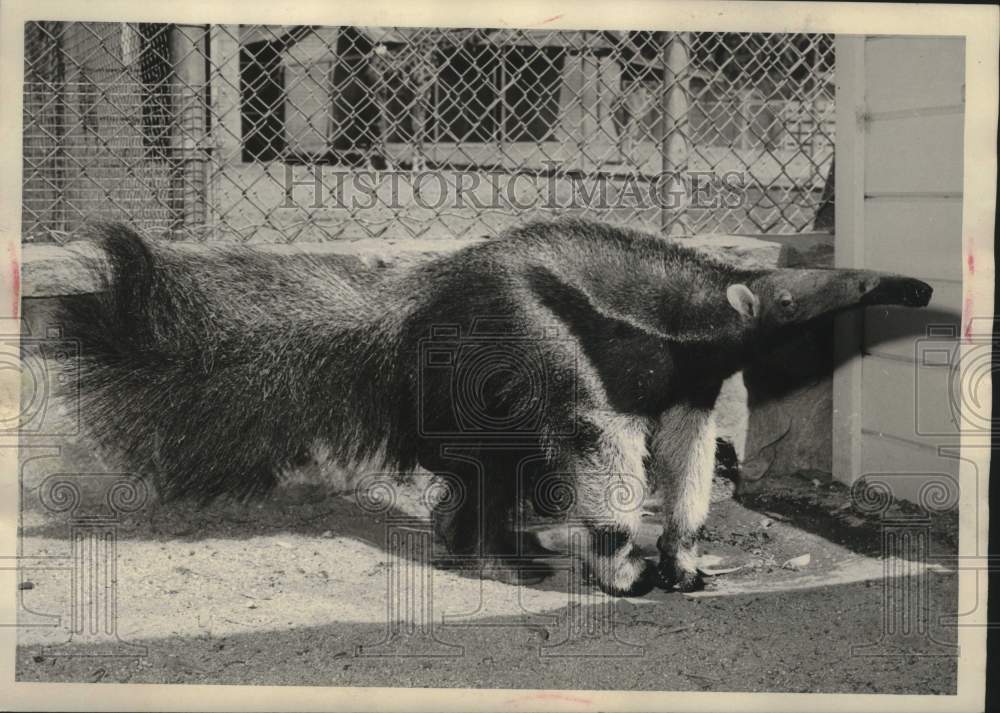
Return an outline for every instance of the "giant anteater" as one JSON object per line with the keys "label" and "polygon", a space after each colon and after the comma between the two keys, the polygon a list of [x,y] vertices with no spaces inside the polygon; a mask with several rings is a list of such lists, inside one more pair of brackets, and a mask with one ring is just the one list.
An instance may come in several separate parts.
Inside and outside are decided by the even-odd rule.
{"label": "giant anteater", "polygon": [[[698,586],[692,540],[707,514],[715,446],[711,413],[722,382],[760,351],[795,333],[805,323],[832,312],[871,304],[927,305],[932,288],[915,279],[860,270],[736,269],[652,235],[582,220],[531,223],[384,280],[353,275],[327,260],[272,255],[244,247],[215,248],[201,254],[145,241],[123,226],[102,226],[104,292],[66,305],[64,323],[83,347],[82,391],[89,425],[102,442],[114,445],[136,471],[154,471],[163,496],[248,496],[265,492],[300,454],[320,442],[338,462],[366,462],[402,473],[419,465],[459,485],[464,497],[439,512],[435,522],[450,551],[476,558],[493,577],[518,579],[509,516],[519,497],[530,494],[543,508],[560,505],[586,535],[580,556],[603,591],[623,595],[640,594],[659,583],[687,590]],[[648,469],[664,496],[659,568],[641,558],[634,543]]]}

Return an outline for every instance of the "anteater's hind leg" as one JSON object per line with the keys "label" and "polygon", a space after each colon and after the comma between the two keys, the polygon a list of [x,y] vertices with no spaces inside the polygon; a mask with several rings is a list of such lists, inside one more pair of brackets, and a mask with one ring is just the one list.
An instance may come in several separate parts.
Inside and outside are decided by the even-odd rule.
{"label": "anteater's hind leg", "polygon": [[657,480],[663,499],[664,527],[657,543],[660,554],[660,573],[665,585],[675,585],[680,591],[692,591],[703,585],[696,564],[697,558],[696,537],[707,516],[710,503],[716,448],[715,428],[711,410],[680,403],[661,415],[657,430],[652,439],[651,472]]}
{"label": "anteater's hind leg", "polygon": [[447,493],[435,508],[433,515],[436,534],[448,553],[438,560],[440,564],[478,570],[484,577],[512,584],[526,584],[540,581],[543,573],[536,567],[525,568],[523,540],[519,551],[517,538],[511,527],[512,510],[516,505],[516,461],[509,457],[481,452],[475,456],[448,459],[447,467],[434,468]]}
{"label": "anteater's hind leg", "polygon": [[550,487],[571,487],[572,502],[569,508],[570,543],[575,555],[581,558],[600,589],[614,596],[635,596],[647,593],[657,582],[655,566],[641,557],[636,541],[641,521],[642,506],[647,494],[644,465],[646,426],[643,420],[626,416],[598,416],[580,422],[573,452],[564,460],[565,472],[548,476],[541,481],[554,477]]}

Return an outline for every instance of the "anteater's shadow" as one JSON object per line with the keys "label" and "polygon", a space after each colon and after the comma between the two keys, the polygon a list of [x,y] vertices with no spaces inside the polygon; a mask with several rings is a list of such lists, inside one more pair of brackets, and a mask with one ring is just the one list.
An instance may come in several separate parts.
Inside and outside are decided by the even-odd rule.
{"label": "anteater's shadow", "polygon": [[[296,485],[281,488],[266,499],[248,502],[217,500],[206,504],[182,499],[163,503],[152,496],[142,508],[120,517],[113,525],[119,542],[144,541],[188,543],[218,539],[245,540],[280,536],[289,547],[336,547],[336,540],[347,538],[379,549],[378,559],[390,562],[396,557],[434,570],[474,579],[485,578],[513,584],[537,586],[543,589],[562,589],[566,578],[553,576],[572,567],[565,556],[543,546],[533,532],[524,532],[509,547],[504,563],[516,566],[497,568],[496,562],[473,553],[456,555],[449,553],[435,531],[429,509],[415,497],[400,497],[398,503],[336,490],[324,486]],[[37,538],[69,541],[77,513],[54,513],[44,508],[35,491],[24,490],[22,500],[22,537],[27,541]],[[484,575],[484,565],[491,574]]]}

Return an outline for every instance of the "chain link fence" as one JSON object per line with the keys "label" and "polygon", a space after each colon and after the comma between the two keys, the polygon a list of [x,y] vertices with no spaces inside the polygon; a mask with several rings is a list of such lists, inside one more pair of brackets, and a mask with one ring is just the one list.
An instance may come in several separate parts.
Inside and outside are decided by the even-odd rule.
{"label": "chain link fence", "polygon": [[146,232],[187,240],[283,241],[370,237],[467,237],[489,235],[531,216],[571,214],[639,225],[673,234],[798,232],[812,229],[821,205],[832,200],[834,65],[832,36],[811,34],[680,33],[352,27],[34,22],[25,27],[23,226],[25,240],[66,240],[90,218],[127,220]]}

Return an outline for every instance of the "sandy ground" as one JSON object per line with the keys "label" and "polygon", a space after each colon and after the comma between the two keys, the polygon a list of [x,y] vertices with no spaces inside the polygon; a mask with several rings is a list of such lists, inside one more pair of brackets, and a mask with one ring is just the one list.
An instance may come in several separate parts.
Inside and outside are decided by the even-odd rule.
{"label": "sandy ground", "polygon": [[[704,592],[688,595],[659,590],[639,599],[609,599],[585,582],[564,552],[573,529],[534,517],[529,524],[556,553],[533,564],[545,578],[536,585],[516,587],[480,579],[474,571],[441,570],[427,565],[426,509],[414,487],[398,489],[395,507],[375,513],[321,486],[293,485],[259,504],[148,504],[115,523],[118,568],[105,581],[116,580],[115,634],[88,628],[102,614],[76,612],[85,629],[71,635],[73,590],[90,582],[74,580],[70,513],[53,513],[37,500],[40,477],[52,467],[26,465],[23,474],[21,610],[17,678],[22,681],[154,682],[385,686],[916,693],[954,693],[956,685],[955,631],[939,620],[956,609],[957,576],[949,565],[956,546],[954,513],[934,518],[929,528],[931,561],[883,559],[881,524],[850,505],[845,488],[813,475],[770,478],[760,494],[733,500],[728,482],[718,478],[712,514],[701,535],[702,567],[713,573]],[[887,598],[903,580],[927,583],[918,607],[926,616],[927,630],[908,637],[883,632]],[[657,506],[650,502],[640,543],[647,554],[655,555]],[[908,572],[915,580],[887,579],[885,573]]]}

